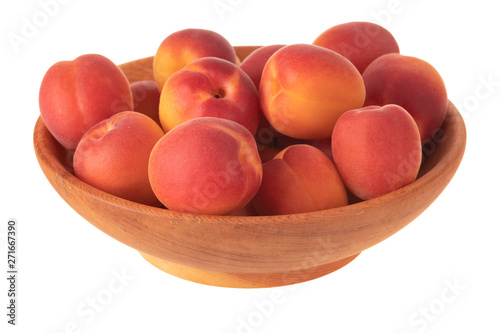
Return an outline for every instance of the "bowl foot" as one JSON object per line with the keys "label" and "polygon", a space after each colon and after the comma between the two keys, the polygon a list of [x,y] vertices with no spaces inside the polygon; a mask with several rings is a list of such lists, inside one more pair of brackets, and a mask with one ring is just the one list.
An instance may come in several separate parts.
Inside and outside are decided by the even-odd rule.
{"label": "bowl foot", "polygon": [[345,266],[357,257],[359,253],[355,255],[327,264],[310,268],[294,270],[286,272],[251,274],[226,273],[206,270],[191,267],[174,263],[140,252],[139,252],[149,263],[161,270],[169,274],[185,280],[207,285],[232,288],[262,288],[282,286],[303,282],[315,279],[333,272]]}

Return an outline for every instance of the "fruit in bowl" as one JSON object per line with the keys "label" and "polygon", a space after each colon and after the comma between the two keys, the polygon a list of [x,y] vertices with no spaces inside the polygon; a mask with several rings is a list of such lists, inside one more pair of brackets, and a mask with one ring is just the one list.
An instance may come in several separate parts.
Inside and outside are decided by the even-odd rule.
{"label": "fruit in bowl", "polygon": [[360,73],[363,73],[367,66],[376,59],[384,54],[399,53],[399,46],[395,38],[388,30],[381,26],[371,22],[355,21],[336,25],[322,32],[312,43],[314,45],[325,47],[342,55],[351,61],[356,67]]}
{"label": "fruit in bowl", "polygon": [[41,116],[54,137],[67,149],[74,150],[83,135],[95,124],[110,117],[118,112],[132,110],[133,106],[132,95],[128,80],[120,69],[110,60],[102,55],[94,54],[85,54],[72,61],[62,61],[55,64],[48,69],[41,83],[39,95],[39,103]]}
{"label": "fruit in bowl", "polygon": [[422,145],[432,139],[441,126],[445,117],[448,104],[447,92],[444,82],[439,73],[432,65],[422,59],[393,53],[384,55],[378,58],[367,67],[363,74],[367,95],[364,105],[375,105],[396,104],[401,106],[412,115],[416,122],[420,132]]}
{"label": "fruit in bowl", "polygon": [[[393,142],[386,142],[378,153],[361,153],[373,143],[355,135],[361,131],[383,141],[385,132],[410,132],[407,145],[393,151],[415,154],[422,152],[415,119],[401,106],[368,106],[369,120],[358,121],[364,102],[364,81],[362,87],[357,82],[351,96],[357,101],[352,105],[316,113],[335,120],[318,139],[294,137],[275,128],[265,110],[261,116],[276,136],[265,145],[257,144],[256,135],[233,120],[209,116],[195,117],[173,127],[156,140],[148,161],[150,183],[160,198],[166,192],[165,208],[139,203],[93,186],[77,177],[72,170],[73,155],[49,130],[41,116],[37,122],[34,133],[35,152],[40,165],[49,182],[67,203],[92,224],[115,239],[139,251],[144,258],[163,271],[194,282],[227,287],[270,287],[307,281],[335,271],[350,262],[363,251],[391,236],[412,221],[436,199],[452,178],[458,167],[464,152],[466,140],[465,126],[458,110],[448,101],[446,115],[440,127],[441,139],[429,142],[435,143],[432,153],[426,153],[422,163],[412,167],[410,180],[397,187],[367,196],[355,190],[361,186],[351,179],[361,177],[366,171],[342,176],[341,168],[355,155],[352,151],[343,151],[336,146],[343,139],[359,145],[356,149],[368,162],[381,168],[377,156],[391,150]],[[268,69],[271,78],[275,73],[271,60],[281,52],[313,50],[311,54],[329,54],[323,57],[345,65],[347,82],[355,82],[362,77],[357,69],[338,53],[317,46],[305,47],[300,44],[280,48],[270,56],[263,71]],[[154,60],[156,55],[120,65],[120,69],[131,84],[139,81],[154,80]],[[293,82],[300,92],[300,78],[316,72],[297,62],[296,67],[281,74],[286,82]],[[294,211],[294,202],[301,203],[300,192],[325,202],[334,197],[340,200],[326,205],[313,205],[301,212]],[[209,197],[219,193],[218,200],[201,200],[207,205],[186,205],[193,196],[188,193],[207,185]],[[260,200],[274,209],[279,204],[286,209],[276,213],[260,210],[260,204],[252,204],[261,189],[270,199]],[[291,179],[278,172],[266,177],[266,165],[285,165]],[[258,47],[233,47],[241,62]],[[310,112],[308,108],[299,109],[292,103],[288,111],[301,117]],[[273,86],[262,75],[259,91],[267,86],[275,93]],[[350,190],[363,197],[351,202],[345,199],[353,195]],[[395,114],[394,121],[386,121],[385,114]],[[287,188],[288,193],[281,198],[279,188]],[[348,90],[346,86],[339,77],[338,87]],[[299,59],[301,55],[289,54],[290,59]],[[318,188],[318,194],[310,193],[311,187]],[[288,194],[300,194],[294,198],[286,199]],[[258,100],[263,104],[264,98],[261,93]],[[229,170],[237,176],[232,181]],[[419,173],[414,180],[415,168]],[[272,185],[279,180],[281,185]],[[262,167],[262,181],[259,176]]]}
{"label": "fruit in bowl", "polygon": [[321,47],[307,44],[287,45],[275,52],[268,60],[263,70],[259,91],[263,113],[271,125],[280,133],[298,139],[320,139],[330,137],[338,117],[345,111],[362,106],[365,98],[365,90],[362,77],[351,62],[337,53]]}
{"label": "fruit in bowl", "polygon": [[272,55],[278,50],[285,46],[281,44],[274,45],[270,45],[264,46],[258,48],[252,52],[241,62],[240,67],[251,79],[257,89],[259,88],[263,70],[267,62]]}
{"label": "fruit in bowl", "polygon": [[419,173],[422,156],[421,140],[418,128],[411,116],[405,109],[397,105],[390,104],[382,107],[370,106],[348,111],[340,117],[333,131],[331,142],[333,158],[348,189],[357,197],[363,200],[371,199],[391,192],[414,181]]}
{"label": "fruit in bowl", "polygon": [[311,145],[301,144],[295,144],[287,147],[274,156],[274,158],[263,165],[263,177],[262,184],[253,199],[253,205],[258,215],[277,215],[308,212],[328,209],[347,205],[348,201],[345,187],[333,162],[321,151]]}
{"label": "fruit in bowl", "polygon": [[199,117],[185,122],[172,129],[157,142],[150,155],[149,166],[149,177],[154,192],[162,203],[170,209],[183,212],[224,215],[232,213],[248,204],[260,186],[262,178],[262,165],[254,138],[246,128],[236,122],[224,119],[212,117]]}
{"label": "fruit in bowl", "polygon": [[214,57],[205,57],[193,61],[169,77],[161,92],[159,114],[163,129],[167,132],[187,120],[200,117],[217,117],[232,120],[243,126],[255,136],[260,120],[260,110],[258,93],[250,78],[236,65],[228,61]]}
{"label": "fruit in bowl", "polygon": [[133,100],[134,105],[133,110],[137,112],[142,113],[146,115],[152,119],[160,126],[161,126],[159,115],[159,111],[160,93],[156,82],[152,80],[140,80],[142,81],[137,81],[130,84]]}
{"label": "fruit in bowl", "polygon": [[75,174],[78,178],[95,187],[106,192],[132,201],[152,206],[161,206],[160,202],[154,193],[149,182],[148,173],[149,158],[152,150],[156,143],[163,137],[164,133],[158,124],[144,114],[130,111],[123,111],[93,126],[82,138],[76,148],[73,160],[73,166]]}
{"label": "fruit in bowl", "polygon": [[238,60],[237,56],[231,44],[222,36],[214,31],[203,29],[185,29],[174,32],[169,35],[161,42],[155,55],[153,67],[154,73],[154,77],[159,87],[160,91],[168,78],[186,65],[195,60],[204,57],[217,57],[231,62],[236,64]]}

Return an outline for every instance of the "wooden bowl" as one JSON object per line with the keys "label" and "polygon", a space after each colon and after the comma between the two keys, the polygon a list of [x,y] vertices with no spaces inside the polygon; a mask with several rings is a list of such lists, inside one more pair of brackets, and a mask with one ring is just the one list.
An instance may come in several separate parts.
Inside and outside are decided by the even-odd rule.
{"label": "wooden bowl", "polygon": [[[34,147],[39,164],[50,183],[63,199],[80,215],[103,232],[117,240],[139,251],[146,260],[163,271],[184,279],[209,285],[244,288],[281,286],[310,280],[330,273],[349,263],[361,252],[391,236],[407,225],[426,209],[441,193],[453,177],[462,159],[466,144],[466,131],[464,121],[456,108],[449,102],[446,119],[438,137],[427,145],[424,151],[424,160],[418,179],[409,185],[381,197],[339,208],[300,214],[273,216],[215,216],[190,214],[146,206],[119,198],[103,192],[81,181],[71,171],[71,156],[49,133],[40,117],[37,122],[34,131]],[[120,65],[131,82],[153,79],[152,62],[153,56]],[[235,47],[241,61],[257,47]]]}

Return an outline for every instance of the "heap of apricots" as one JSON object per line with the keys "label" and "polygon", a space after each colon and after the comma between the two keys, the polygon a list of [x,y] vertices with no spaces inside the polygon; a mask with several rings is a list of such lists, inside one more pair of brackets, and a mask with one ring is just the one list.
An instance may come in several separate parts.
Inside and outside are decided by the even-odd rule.
{"label": "heap of apricots", "polygon": [[141,81],[130,83],[119,67],[101,54],[85,54],[72,61],[61,61],[50,67],[42,80],[39,95],[41,117],[54,138],[73,155],[74,176],[98,189],[119,197],[143,204],[182,212],[223,215],[268,215],[301,213],[334,208],[384,195],[416,180],[422,161],[422,148],[439,130],[445,118],[448,102],[445,85],[437,70],[424,60],[401,54],[396,40],[386,28],[370,22],[349,22],[334,26],[320,34],[311,44],[271,45],[258,48],[243,60],[239,59],[232,45],[221,35],[211,30],[185,29],[170,34],[160,44],[153,61],[154,81]]}

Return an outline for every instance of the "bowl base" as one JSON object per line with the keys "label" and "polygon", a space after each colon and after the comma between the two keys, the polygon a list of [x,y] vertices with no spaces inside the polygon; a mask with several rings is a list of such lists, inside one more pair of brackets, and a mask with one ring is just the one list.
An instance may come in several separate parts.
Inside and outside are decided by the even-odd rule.
{"label": "bowl base", "polygon": [[235,288],[263,288],[283,286],[299,283],[315,279],[333,272],[343,267],[356,258],[360,253],[334,262],[319,266],[314,267],[283,272],[272,273],[252,274],[225,273],[221,272],[205,270],[170,262],[141,252],[139,252],[148,262],[157,268],[169,274],[185,280],[202,284],[220,287]]}

